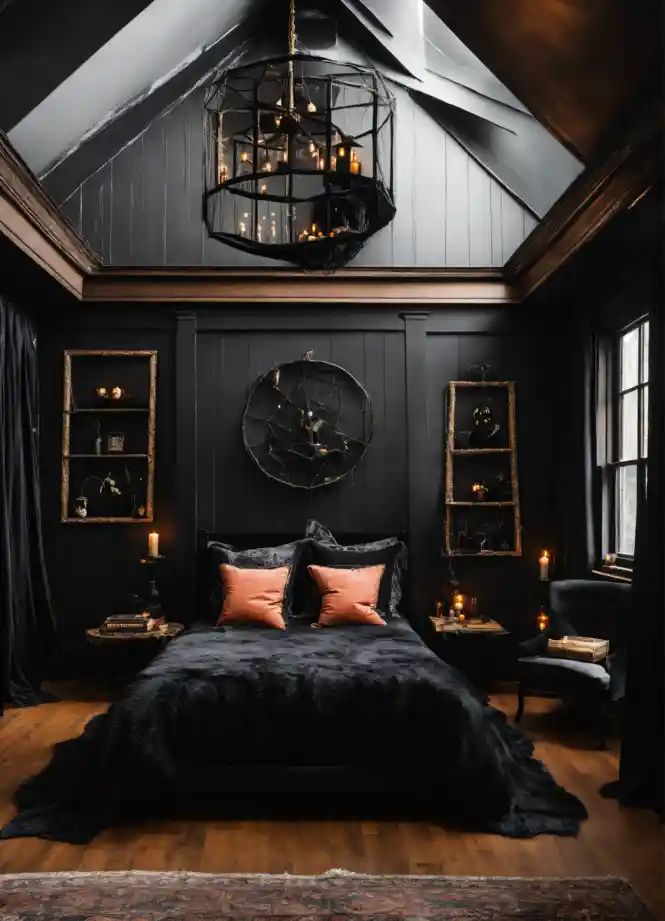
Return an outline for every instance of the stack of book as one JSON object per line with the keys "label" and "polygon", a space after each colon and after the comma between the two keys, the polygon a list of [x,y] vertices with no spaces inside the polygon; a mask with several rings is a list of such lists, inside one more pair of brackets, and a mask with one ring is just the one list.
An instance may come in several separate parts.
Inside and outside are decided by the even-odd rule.
{"label": "stack of book", "polygon": [[606,659],[609,654],[609,641],[597,638],[577,636],[564,636],[561,640],[548,639],[547,655],[557,657],[572,659],[584,662],[597,663]]}
{"label": "stack of book", "polygon": [[120,633],[127,634],[144,633],[148,631],[149,621],[149,616],[142,614],[118,614],[106,618],[101,627],[99,632],[108,633]]}

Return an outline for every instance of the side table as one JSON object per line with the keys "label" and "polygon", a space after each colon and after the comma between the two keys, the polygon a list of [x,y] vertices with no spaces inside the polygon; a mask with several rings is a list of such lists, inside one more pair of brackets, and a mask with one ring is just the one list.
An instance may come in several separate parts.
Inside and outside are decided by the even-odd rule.
{"label": "side table", "polygon": [[509,675],[513,659],[512,640],[510,633],[497,621],[468,620],[464,624],[444,618],[430,617],[434,633],[433,649],[439,657],[460,670],[475,684],[483,690],[488,690],[494,682]]}
{"label": "side table", "polygon": [[150,632],[129,634],[125,633],[108,633],[98,628],[86,629],[86,640],[103,651],[104,672],[122,682],[130,679],[173,639],[185,631],[185,625],[177,622],[168,622],[158,629]]}

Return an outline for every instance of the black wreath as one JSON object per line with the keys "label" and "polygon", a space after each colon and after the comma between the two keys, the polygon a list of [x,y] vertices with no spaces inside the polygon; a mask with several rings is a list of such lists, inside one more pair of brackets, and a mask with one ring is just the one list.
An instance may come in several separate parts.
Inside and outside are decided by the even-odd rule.
{"label": "black wreath", "polygon": [[295,488],[312,489],[331,484],[347,476],[363,457],[372,437],[372,411],[369,396],[360,383],[347,370],[329,362],[313,360],[307,354],[302,359],[274,367],[257,379],[250,392],[243,417],[242,428],[244,444],[252,459],[268,477]]}

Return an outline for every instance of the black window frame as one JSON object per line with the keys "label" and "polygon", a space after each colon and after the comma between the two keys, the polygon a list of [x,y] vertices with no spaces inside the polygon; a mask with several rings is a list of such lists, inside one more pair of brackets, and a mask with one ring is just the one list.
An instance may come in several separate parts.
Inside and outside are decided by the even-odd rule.
{"label": "black window frame", "polygon": [[[648,449],[644,452],[644,399],[649,387],[648,353],[647,360],[646,379],[641,379],[645,352],[645,330],[649,322],[649,315],[645,314],[607,338],[601,351],[599,365],[599,405],[602,409],[599,430],[599,458],[602,475],[602,505],[601,544],[604,562],[610,554],[617,561],[610,568],[628,573],[632,571],[634,556],[618,551],[619,535],[619,492],[620,472],[622,468],[635,467],[638,483],[640,478],[640,468],[646,468]],[[621,414],[623,397],[637,391],[637,458],[621,459]],[[638,332],[637,384],[622,390],[621,381],[622,340],[636,328]]]}

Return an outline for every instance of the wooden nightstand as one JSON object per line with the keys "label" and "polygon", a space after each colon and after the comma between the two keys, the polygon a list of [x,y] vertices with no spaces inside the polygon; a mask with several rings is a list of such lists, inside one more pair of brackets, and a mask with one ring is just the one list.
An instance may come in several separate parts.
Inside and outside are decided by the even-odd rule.
{"label": "wooden nightstand", "polygon": [[444,618],[429,617],[434,631],[433,650],[446,662],[462,671],[474,684],[483,689],[488,689],[497,680],[508,676],[514,658],[510,633],[497,621],[468,620],[464,624]]}

